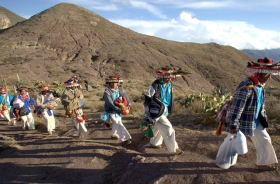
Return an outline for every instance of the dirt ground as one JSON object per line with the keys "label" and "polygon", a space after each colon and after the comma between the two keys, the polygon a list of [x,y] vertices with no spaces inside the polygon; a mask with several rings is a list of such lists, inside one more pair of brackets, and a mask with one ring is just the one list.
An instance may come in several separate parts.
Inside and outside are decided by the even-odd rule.
{"label": "dirt ground", "polygon": [[[30,130],[23,131],[19,123],[15,126],[8,126],[5,120],[0,120],[0,141],[4,143],[7,136],[15,139],[18,145],[17,148],[4,149],[0,153],[0,173],[1,183],[94,183],[99,184],[104,183],[108,184],[112,183],[127,184],[150,184],[154,183],[158,184],[195,183],[215,184],[222,183],[266,183],[280,183],[280,171],[269,171],[262,172],[256,169],[254,163],[256,157],[254,148],[250,139],[248,137],[248,153],[244,155],[239,155],[238,160],[236,165],[227,170],[223,170],[217,167],[214,162],[218,149],[224,138],[225,134],[219,137],[214,134],[216,126],[210,125],[207,126],[199,124],[199,117],[187,115],[169,117],[176,131],[176,138],[179,146],[185,152],[181,155],[169,155],[165,146],[159,149],[149,147],[149,140],[139,128],[141,122],[129,116],[124,116],[123,121],[132,136],[132,144],[126,147],[122,147],[119,140],[114,140],[110,138],[110,134],[111,130],[98,121],[101,112],[91,112],[84,110],[88,118],[86,124],[88,131],[86,135],[82,138],[78,138],[71,119],[65,119],[63,116],[63,110],[58,108],[54,111],[56,118],[56,132],[52,135],[48,135],[44,129]],[[279,131],[272,131],[275,129],[279,130],[279,126],[276,123],[273,130],[268,130],[272,138],[273,144],[278,157],[280,159],[280,140],[275,138],[279,135]]]}

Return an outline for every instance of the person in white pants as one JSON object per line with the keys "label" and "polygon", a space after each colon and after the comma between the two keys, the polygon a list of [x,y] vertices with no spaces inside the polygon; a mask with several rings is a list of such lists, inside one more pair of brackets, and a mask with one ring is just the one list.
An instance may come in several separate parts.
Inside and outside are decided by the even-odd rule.
{"label": "person in white pants", "polygon": [[169,65],[161,69],[156,71],[157,78],[150,86],[148,90],[145,95],[145,100],[144,104],[145,112],[144,118],[146,122],[154,125],[152,130],[154,137],[150,138],[150,143],[151,147],[156,148],[160,148],[164,142],[166,146],[169,153],[179,155],[184,152],[178,147],[175,136],[175,131],[167,117],[169,113],[172,113],[173,99],[173,89],[171,81],[175,79],[176,73],[177,71],[174,66]]}
{"label": "person in white pants", "polygon": [[[127,146],[132,143],[131,139],[132,139],[131,135],[123,124],[122,121],[121,112],[126,110],[131,107],[131,102],[129,98],[123,91],[120,85],[119,84],[123,81],[119,76],[115,75],[116,76],[109,76],[106,80],[107,87],[106,88],[104,93],[103,98],[105,102],[105,111],[108,115],[109,114],[107,122],[108,124],[111,118],[112,122],[112,131],[111,138],[115,139],[119,139],[123,142],[122,143],[123,146]],[[114,101],[118,99],[120,95],[124,95],[127,100],[128,104],[128,106],[123,108],[119,107],[114,104]]]}
{"label": "person in white pants", "polygon": [[11,104],[15,110],[16,113],[15,113],[17,117],[19,116],[21,120],[22,129],[24,130],[27,128],[30,130],[35,129],[34,119],[33,115],[31,111],[31,108],[34,109],[35,102],[32,97],[28,94],[28,88],[25,86],[21,86],[16,90],[19,91],[19,95],[14,96],[14,97],[11,102]]}
{"label": "person in white pants", "polygon": [[8,125],[16,125],[16,119],[13,117],[11,117],[11,112],[10,114],[11,108],[11,107],[10,103],[13,98],[13,96],[12,95],[8,93],[7,89],[4,87],[0,87],[0,116],[5,119],[8,120]]}
{"label": "person in white pants", "polygon": [[[269,135],[266,130],[268,127],[267,117],[265,109],[265,91],[264,87],[266,82],[272,79],[271,75],[275,74],[278,75],[280,71],[280,68],[276,67],[276,66],[273,60],[265,57],[266,58],[258,58],[257,63],[253,62],[247,62],[247,71],[255,73],[241,81],[238,86],[228,110],[226,118],[227,131],[231,134],[235,134],[240,130],[244,135],[248,135],[252,140],[256,149],[256,154],[257,156],[255,164],[259,170],[263,170],[270,171],[278,169],[278,162],[276,154],[271,142],[271,139]],[[228,158],[226,151],[223,156],[222,154],[217,155],[216,160],[220,160],[220,157],[224,157]],[[250,88],[240,88],[243,86],[254,86]],[[219,149],[222,149],[222,144]]]}
{"label": "person in white pants", "polygon": [[55,100],[53,95],[52,92],[51,92],[48,84],[42,84],[38,89],[40,91],[36,98],[36,109],[37,115],[38,117],[42,117],[44,119],[45,125],[49,134],[52,135],[52,131],[53,133],[55,130],[55,121],[54,114],[53,112]]}

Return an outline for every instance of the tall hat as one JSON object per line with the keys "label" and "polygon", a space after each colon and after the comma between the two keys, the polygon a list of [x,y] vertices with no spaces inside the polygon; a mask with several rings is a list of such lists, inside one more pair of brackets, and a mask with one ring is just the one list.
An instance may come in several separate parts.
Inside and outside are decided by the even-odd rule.
{"label": "tall hat", "polygon": [[106,83],[114,82],[118,83],[122,83],[123,82],[123,78],[122,80],[118,75],[115,75],[111,76],[107,76],[109,77],[105,79]]}
{"label": "tall hat", "polygon": [[47,84],[42,84],[38,89],[40,89],[38,90],[42,92],[43,91],[50,91],[49,85]]}
{"label": "tall hat", "polygon": [[67,87],[79,86],[79,85],[76,79],[72,77],[71,78],[64,82],[64,85]]}
{"label": "tall hat", "polygon": [[275,63],[274,63],[273,59],[271,59],[266,57],[264,58],[259,58],[257,61],[257,63],[251,61],[247,63],[246,70],[247,72],[264,73],[271,73],[273,75],[279,75],[280,73],[280,67],[279,62]]}
{"label": "tall hat", "polygon": [[6,94],[7,92],[6,88],[1,86],[0,89],[0,94]]}
{"label": "tall hat", "polygon": [[19,86],[17,89],[17,91],[19,91],[23,90],[28,91],[30,89],[28,87],[24,86]]}
{"label": "tall hat", "polygon": [[163,78],[174,78],[174,79],[178,76],[182,76],[184,75],[191,74],[191,73],[183,71],[182,71],[180,67],[176,67],[171,64],[164,67],[159,68],[161,69],[156,70],[156,76],[158,79]]}

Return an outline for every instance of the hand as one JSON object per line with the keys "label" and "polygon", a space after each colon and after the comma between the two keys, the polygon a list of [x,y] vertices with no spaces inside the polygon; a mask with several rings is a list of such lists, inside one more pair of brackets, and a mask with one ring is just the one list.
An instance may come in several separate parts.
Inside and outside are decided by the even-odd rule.
{"label": "hand", "polygon": [[236,131],[238,130],[234,129],[230,129],[230,133],[232,134],[236,134]]}
{"label": "hand", "polygon": [[50,110],[53,110],[55,108],[52,106],[48,106],[46,107]]}

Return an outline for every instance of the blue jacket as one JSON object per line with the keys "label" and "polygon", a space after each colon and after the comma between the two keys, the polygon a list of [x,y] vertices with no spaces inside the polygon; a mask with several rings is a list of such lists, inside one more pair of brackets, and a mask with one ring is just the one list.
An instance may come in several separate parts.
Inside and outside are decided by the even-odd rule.
{"label": "blue jacket", "polygon": [[10,103],[12,101],[13,97],[11,94],[5,94],[6,98],[5,100],[4,95],[0,95],[0,104],[5,105],[10,109],[11,106]]}
{"label": "blue jacket", "polygon": [[24,102],[24,104],[23,108],[25,108],[28,112],[29,114],[31,111],[30,106],[33,105],[35,105],[35,102],[31,96],[30,96],[24,100],[23,99],[21,96],[22,95],[18,95],[14,96],[14,97],[11,102],[10,105],[13,106],[13,103],[16,98],[18,98]]}

